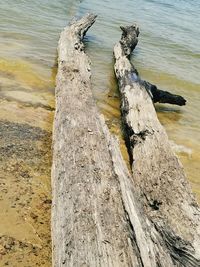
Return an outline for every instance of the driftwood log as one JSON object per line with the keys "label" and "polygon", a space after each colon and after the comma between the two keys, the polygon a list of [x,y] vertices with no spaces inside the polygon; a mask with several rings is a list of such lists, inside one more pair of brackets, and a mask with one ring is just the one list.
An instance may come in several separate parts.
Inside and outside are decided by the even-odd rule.
{"label": "driftwood log", "polygon": [[[181,164],[171,149],[166,132],[158,120],[152,101],[152,97],[149,93],[149,88],[150,84],[141,80],[134,66],[130,61],[130,57],[133,50],[137,46],[139,31],[137,25],[133,25],[128,27],[121,27],[122,31],[122,36],[120,42],[114,47],[115,65],[115,71],[118,82],[121,95],[121,110],[127,147],[129,152],[132,169],[132,176],[134,185],[144,212],[144,216],[150,220],[151,224],[149,234],[156,248],[159,244],[166,253],[165,257],[162,258],[160,251],[157,251],[157,262],[152,262],[152,266],[200,266],[200,217],[199,208],[192,194],[191,189],[185,175]],[[182,97],[171,95],[173,99],[180,101]]]}
{"label": "driftwood log", "polygon": [[[123,117],[125,122],[130,120],[130,124],[126,123],[128,131],[129,143],[135,140],[135,146],[128,146],[136,160],[133,165],[134,175],[130,173],[121,155],[118,142],[110,133],[102,117],[99,113],[92,95],[90,76],[90,62],[84,51],[83,38],[87,31],[95,21],[96,16],[89,14],[65,28],[60,37],[58,48],[58,71],[56,85],[56,108],[53,133],[52,193],[52,226],[53,266],[101,267],[144,267],[199,266],[199,231],[197,227],[199,220],[199,214],[195,203],[179,162],[171,151],[165,132],[159,123],[150,97],[145,88],[136,82],[131,83],[125,73],[130,73],[130,63],[127,56],[123,54],[123,47],[120,42],[115,48],[116,64],[116,70],[122,96]],[[131,116],[129,107],[133,107],[139,99],[138,108],[144,107],[144,122],[140,120],[140,111],[136,108],[136,112]],[[156,124],[155,135],[148,143],[144,140],[149,140],[147,135],[148,131],[141,134],[140,129],[145,129],[145,122],[150,131]],[[163,138],[163,156],[166,152],[166,161],[161,164],[156,155],[160,155],[160,133]],[[161,186],[163,186],[163,201],[170,201],[166,203],[160,203],[161,195]],[[138,127],[138,132],[133,133],[131,126]],[[130,85],[130,98],[125,94]],[[153,114],[146,113],[146,105]],[[173,175],[165,177],[165,172]],[[135,88],[139,96],[134,95]],[[134,136],[130,133],[135,134],[135,139],[130,139]],[[148,189],[143,189],[146,184]],[[140,156],[144,148],[144,154]],[[125,63],[122,68],[121,62]],[[152,155],[154,149],[155,155]]]}
{"label": "driftwood log", "polygon": [[137,257],[133,245],[129,222],[127,218],[122,199],[120,190],[120,186],[116,176],[108,144],[103,130],[106,126],[100,117],[91,91],[90,72],[90,65],[89,60],[83,50],[83,45],[82,40],[89,27],[95,22],[95,15],[88,15],[65,29],[61,35],[58,48],[58,68],[56,92],[56,109],[53,136],[52,193],[53,197],[52,204],[52,232],[53,254],[53,265],[57,267],[64,266],[74,266],[78,267],[95,266],[131,266],[132,262],[137,262]]}

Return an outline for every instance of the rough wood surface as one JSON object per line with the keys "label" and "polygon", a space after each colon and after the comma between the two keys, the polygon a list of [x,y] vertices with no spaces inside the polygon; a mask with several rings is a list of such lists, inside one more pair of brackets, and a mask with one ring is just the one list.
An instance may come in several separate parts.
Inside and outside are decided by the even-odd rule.
{"label": "rough wood surface", "polygon": [[[130,61],[131,54],[138,42],[139,28],[135,25],[127,27],[122,27],[122,37],[120,41],[114,48],[115,64],[115,72],[118,80],[121,97],[121,109],[127,146],[129,151],[130,159],[132,166],[132,177],[138,200],[141,204],[144,212],[143,217],[148,221],[150,238],[154,244],[154,252],[157,257],[151,257],[150,266],[178,266],[193,267],[200,266],[200,211],[186,178],[181,164],[171,149],[166,132],[158,120],[153,104],[151,95],[146,87],[147,82],[143,82],[139,77],[136,69]],[[148,247],[148,241],[145,246]]]}
{"label": "rough wood surface", "polygon": [[53,136],[52,194],[53,195],[52,206],[52,232],[53,254],[53,265],[57,267],[62,266],[92,267],[99,266],[142,266],[140,260],[138,248],[135,242],[125,208],[123,202],[121,194],[119,181],[117,180],[112,158],[109,150],[109,146],[104,131],[105,124],[100,117],[91,91],[90,72],[90,65],[89,60],[84,51],[82,40],[87,30],[94,22],[96,17],[93,15],[87,15],[80,20],[73,23],[62,32],[59,43],[58,50],[58,69],[56,91],[56,107]]}

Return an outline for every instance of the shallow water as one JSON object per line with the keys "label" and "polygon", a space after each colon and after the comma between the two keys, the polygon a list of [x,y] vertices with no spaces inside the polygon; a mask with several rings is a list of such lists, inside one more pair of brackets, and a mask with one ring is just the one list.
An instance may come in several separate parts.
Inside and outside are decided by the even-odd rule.
{"label": "shallow water", "polygon": [[183,164],[194,191],[200,201],[200,119],[199,115],[200,93],[200,78],[199,74],[200,62],[200,2],[196,0],[189,1],[183,0],[139,0],[109,1],[85,0],[81,1],[69,0],[34,0],[0,0],[0,87],[1,159],[0,184],[1,182],[0,205],[2,212],[0,223],[0,266],[8,265],[13,266],[12,259],[15,259],[15,266],[51,266],[51,252],[49,223],[50,213],[50,187],[51,133],[54,103],[54,89],[56,70],[56,48],[60,32],[70,19],[76,15],[80,16],[91,10],[98,15],[98,20],[90,30],[86,38],[86,47],[92,61],[94,95],[101,110],[105,116],[111,131],[121,137],[120,123],[119,100],[116,82],[113,71],[113,46],[119,39],[121,34],[119,26],[137,22],[140,27],[139,43],[133,55],[133,61],[142,78],[148,80],[162,88],[184,96],[188,100],[187,107],[175,107],[167,105],[157,105],[158,116],[167,131],[173,147]]}

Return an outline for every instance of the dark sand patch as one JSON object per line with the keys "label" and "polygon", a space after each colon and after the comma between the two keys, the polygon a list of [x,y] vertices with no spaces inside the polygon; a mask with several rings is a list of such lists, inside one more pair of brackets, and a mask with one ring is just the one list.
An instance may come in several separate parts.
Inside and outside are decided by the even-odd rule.
{"label": "dark sand patch", "polygon": [[0,121],[0,183],[1,187],[0,192],[0,206],[1,210],[0,219],[0,266],[24,267],[33,266],[51,266],[51,248],[50,225],[51,191],[50,181],[51,153],[51,133],[40,128],[31,126],[28,124],[13,123],[8,121]]}

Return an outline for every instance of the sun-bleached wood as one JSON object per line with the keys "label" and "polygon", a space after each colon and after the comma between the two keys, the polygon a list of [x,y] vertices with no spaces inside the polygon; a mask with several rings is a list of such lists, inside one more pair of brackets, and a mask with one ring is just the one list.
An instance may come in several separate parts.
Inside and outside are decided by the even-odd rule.
{"label": "sun-bleached wood", "polygon": [[57,267],[64,266],[82,267],[111,266],[115,267],[126,266],[141,266],[138,249],[134,241],[121,195],[120,185],[114,169],[108,143],[104,131],[105,124],[100,117],[91,91],[90,70],[90,61],[85,53],[82,40],[86,32],[95,20],[96,16],[90,14],[73,23],[64,30],[61,35],[58,47],[58,71],[56,85],[56,108],[53,132],[53,152],[52,175],[52,233],[53,255],[53,266]]}
{"label": "sun-bleached wood", "polygon": [[[156,114],[151,95],[146,87],[144,82],[139,78],[138,73],[134,66],[130,61],[130,57],[133,50],[137,46],[139,31],[137,25],[133,25],[126,27],[122,27],[122,35],[121,39],[114,48],[115,66],[115,71],[118,82],[121,95],[121,111],[124,128],[124,132],[132,166],[132,176],[134,187],[137,193],[137,198],[140,203],[144,214],[141,216],[150,222],[149,234],[151,239],[154,244],[154,253],[156,250],[156,258],[151,258],[152,266],[178,266],[193,267],[200,266],[200,211],[184,173],[183,167],[173,152],[166,133],[159,121]],[[164,251],[165,257],[161,251],[160,247]],[[146,243],[147,248],[149,243]]]}

